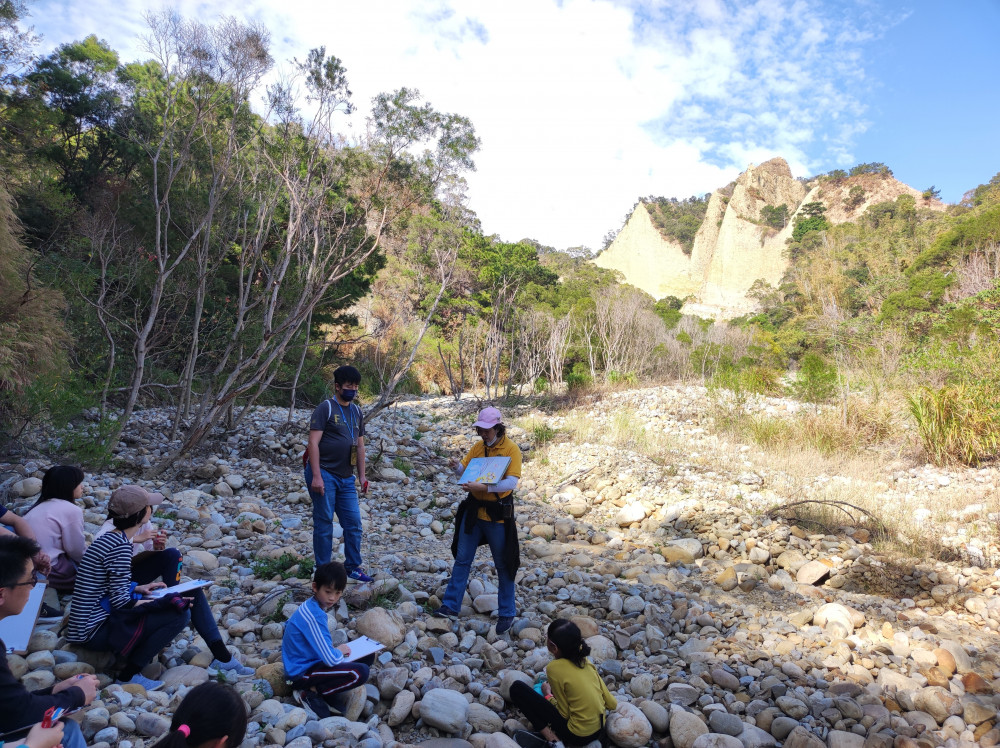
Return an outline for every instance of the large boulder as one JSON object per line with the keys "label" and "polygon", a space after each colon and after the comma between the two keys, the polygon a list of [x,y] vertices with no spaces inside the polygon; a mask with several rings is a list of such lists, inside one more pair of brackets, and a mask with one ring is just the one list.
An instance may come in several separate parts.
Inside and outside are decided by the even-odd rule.
{"label": "large boulder", "polygon": [[611,713],[608,717],[606,727],[608,736],[614,743],[622,748],[636,748],[647,745],[652,735],[652,725],[641,709],[628,702],[620,702],[616,711]]}
{"label": "large boulder", "polygon": [[676,708],[671,710],[669,733],[675,748],[693,748],[695,742],[698,737],[709,732],[708,726],[696,715],[683,709]]}
{"label": "large boulder", "polygon": [[392,649],[403,642],[406,632],[402,616],[396,611],[374,606],[361,615],[357,620],[356,627],[358,632],[385,645],[388,649]]}
{"label": "large boulder", "polygon": [[465,697],[460,693],[444,688],[435,688],[426,693],[420,703],[420,717],[428,725],[452,734],[460,733],[468,720],[469,704]]}

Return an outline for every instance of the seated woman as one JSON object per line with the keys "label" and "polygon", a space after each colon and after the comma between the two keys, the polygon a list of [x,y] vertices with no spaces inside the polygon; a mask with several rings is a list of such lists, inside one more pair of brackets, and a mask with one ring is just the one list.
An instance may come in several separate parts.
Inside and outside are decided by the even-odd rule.
{"label": "seated woman", "polygon": [[[181,581],[182,555],[179,549],[166,547],[167,536],[165,531],[156,529],[151,518],[140,526],[133,539],[132,580],[139,584],[147,584],[160,578],[168,588],[174,586]],[[113,519],[109,516],[95,536],[95,540],[105,534],[115,530]]]}
{"label": "seated woman", "polygon": [[114,652],[127,659],[127,663],[119,674],[119,680],[137,683],[148,689],[159,688],[163,683],[142,677],[140,670],[157,656],[190,622],[207,643],[219,666],[232,660],[232,655],[223,642],[208,602],[200,589],[154,600],[144,597],[154,590],[167,587],[162,581],[139,585],[131,579],[132,542],[142,525],[149,520],[153,507],[164,500],[161,494],[148,492],[139,486],[127,485],[114,490],[109,500],[108,512],[116,529],[94,540],[78,565],[76,586],[66,636],[69,641],[90,649]]}
{"label": "seated woman", "polygon": [[[521,680],[514,682],[510,689],[511,700],[546,740],[553,743],[561,741],[568,746],[580,746],[600,738],[604,728],[606,709],[617,709],[617,701],[610,693],[594,666],[587,658],[591,648],[584,642],[579,627],[569,620],[558,619],[550,623],[547,634],[547,646],[554,659],[546,667],[547,682],[542,684],[542,696]],[[521,745],[530,744],[531,740],[522,740],[520,735],[515,734],[515,738]]]}
{"label": "seated woman", "polygon": [[52,466],[43,476],[40,497],[23,518],[30,526],[41,549],[50,557],[51,567],[47,577],[48,585],[59,591],[72,591],[75,583],[77,566],[84,554],[86,548],[83,510],[75,502],[83,496],[85,474],[78,466]]}

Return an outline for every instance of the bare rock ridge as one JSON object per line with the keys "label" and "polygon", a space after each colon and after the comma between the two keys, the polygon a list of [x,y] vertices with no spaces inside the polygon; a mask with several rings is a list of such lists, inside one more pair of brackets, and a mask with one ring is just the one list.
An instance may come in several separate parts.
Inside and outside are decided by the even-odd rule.
{"label": "bare rock ridge", "polygon": [[[709,318],[728,319],[755,311],[757,302],[746,295],[758,279],[777,287],[789,266],[784,250],[793,228],[793,216],[807,203],[820,200],[827,209],[826,216],[833,224],[856,220],[869,205],[909,194],[921,200],[921,192],[890,177],[868,174],[837,181],[814,181],[807,183],[794,178],[785,159],[775,158],[759,165],[750,165],[731,186],[713,192],[702,224],[696,235],[690,255],[685,254],[680,243],[664,237],[654,225],[646,206],[640,202],[613,243],[593,261],[600,267],[620,271],[627,282],[660,299],[670,295],[686,301],[683,312]],[[787,204],[791,218],[781,231],[768,226],[760,219],[763,207]],[[864,199],[849,200],[850,189],[861,185]],[[944,208],[937,201],[929,207]]]}

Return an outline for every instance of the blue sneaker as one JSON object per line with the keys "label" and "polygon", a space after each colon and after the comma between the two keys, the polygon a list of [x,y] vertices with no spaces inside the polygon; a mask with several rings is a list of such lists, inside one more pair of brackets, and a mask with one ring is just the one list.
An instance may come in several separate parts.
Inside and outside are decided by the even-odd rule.
{"label": "blue sneaker", "polygon": [[228,662],[224,663],[217,659],[212,662],[209,667],[218,671],[223,671],[232,672],[238,675],[251,675],[255,673],[255,669],[242,665],[235,657]]}
{"label": "blue sneaker", "polygon": [[138,685],[143,687],[147,691],[154,691],[158,690],[164,686],[164,682],[147,678],[140,673],[133,676],[127,683],[133,685]]}
{"label": "blue sneaker", "polygon": [[369,583],[373,581],[373,578],[366,574],[364,570],[360,567],[358,567],[351,572],[348,576],[349,580],[361,583]]}

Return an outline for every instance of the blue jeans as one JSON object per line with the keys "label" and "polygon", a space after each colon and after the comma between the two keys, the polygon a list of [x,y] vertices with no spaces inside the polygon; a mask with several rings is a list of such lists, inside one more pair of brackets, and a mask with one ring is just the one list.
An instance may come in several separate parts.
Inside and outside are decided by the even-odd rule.
{"label": "blue jeans", "polygon": [[64,731],[62,741],[63,748],[86,748],[87,744],[78,723],[71,719],[63,719],[64,727]]}
{"label": "blue jeans", "polygon": [[514,578],[510,576],[504,563],[505,533],[504,524],[485,520],[477,519],[472,532],[465,532],[465,522],[455,529],[458,534],[457,553],[448,585],[442,603],[456,612],[460,611],[472,564],[481,539],[485,537],[490,547],[498,577],[498,616],[512,617],[516,615]]}
{"label": "blue jeans", "polygon": [[[361,566],[361,542],[362,526],[358,496],[353,475],[345,478],[334,475],[325,470],[320,470],[326,492],[321,495],[309,489],[312,505],[313,529],[313,544],[316,567],[330,561],[332,557],[332,525],[334,511],[343,530],[344,539],[345,569],[348,574]],[[307,486],[311,486],[312,476],[312,467],[308,464],[305,468],[305,480]]]}

